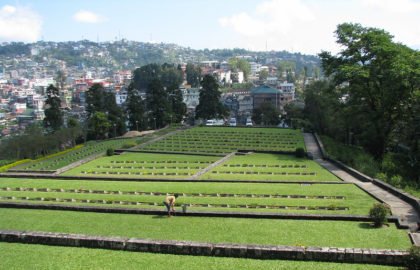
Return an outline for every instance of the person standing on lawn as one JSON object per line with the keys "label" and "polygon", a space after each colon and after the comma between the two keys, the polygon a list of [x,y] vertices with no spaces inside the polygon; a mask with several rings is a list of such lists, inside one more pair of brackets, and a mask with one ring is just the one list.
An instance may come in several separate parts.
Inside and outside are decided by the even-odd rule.
{"label": "person standing on lawn", "polygon": [[170,195],[166,196],[165,200],[163,202],[167,209],[168,213],[168,217],[171,217],[171,213],[173,214],[175,213],[174,204],[175,206],[176,197],[177,199],[179,195],[177,194],[173,195]]}

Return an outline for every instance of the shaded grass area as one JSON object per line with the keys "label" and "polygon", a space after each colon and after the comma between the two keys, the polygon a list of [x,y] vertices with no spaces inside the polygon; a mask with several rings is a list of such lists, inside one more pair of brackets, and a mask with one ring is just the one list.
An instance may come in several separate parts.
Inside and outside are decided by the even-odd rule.
{"label": "shaded grass area", "polygon": [[240,149],[249,150],[274,151],[281,151],[294,152],[296,148],[300,147],[305,148],[302,134],[299,130],[270,128],[240,128],[218,127],[196,127],[173,135],[162,140],[146,146],[141,149],[151,151],[203,153],[208,153],[225,154],[236,151]]}
{"label": "shaded grass area", "polygon": [[393,267],[373,265],[331,263],[276,260],[261,260],[233,258],[190,256],[144,253],[121,251],[67,247],[57,247],[38,245],[30,245],[10,243],[0,243],[0,252],[2,255],[1,268],[6,269],[147,269],[151,270],[170,269],[230,269],[274,269],[307,269],[320,270],[339,269],[372,270],[399,269]]}
{"label": "shaded grass area", "polygon": [[118,214],[88,213],[62,211],[13,209],[0,209],[0,229],[41,231],[85,234],[89,235],[116,236],[143,238],[162,240],[183,240],[203,242],[222,243],[258,244],[279,245],[306,246],[354,247],[363,248],[406,249],[411,245],[406,232],[402,230],[397,230],[394,225],[377,229],[372,228],[369,224],[356,222],[330,221],[269,220],[237,218],[176,217]]}
{"label": "shaded grass area", "polygon": [[300,158],[290,155],[252,153],[247,155],[237,155],[220,165],[214,168],[210,171],[202,175],[199,179],[206,180],[269,180],[294,181],[340,181],[338,178],[323,168],[317,163],[311,160]]}
{"label": "shaded grass area", "polygon": [[220,158],[218,157],[191,155],[159,154],[149,153],[125,153],[125,154],[99,158],[68,171],[61,175],[84,176],[102,176],[117,177],[152,178],[187,178],[193,175],[200,170],[208,166]]}
{"label": "shaded grass area", "polygon": [[[353,184],[315,184],[311,185],[289,184],[223,183],[195,183],[127,182],[83,181],[13,179],[0,179],[0,196],[12,196],[19,197],[26,196],[30,198],[56,198],[102,200],[118,200],[136,202],[156,202],[159,206],[148,206],[140,205],[139,208],[162,209],[161,205],[166,193],[177,193],[182,195],[177,199],[177,205],[188,204],[233,204],[290,206],[309,206],[348,207],[348,210],[307,210],[285,209],[262,209],[218,208],[214,206],[210,207],[190,207],[189,210],[224,211],[237,211],[297,213],[330,214],[354,214],[367,215],[370,208],[376,201]],[[3,190],[7,187],[13,189],[19,188],[58,189],[64,189],[66,192],[57,192],[52,190],[48,192],[42,191],[27,191]],[[153,192],[153,195],[149,194],[126,194],[130,192]],[[288,198],[264,197],[259,195],[288,196]],[[127,207],[127,205],[104,204],[108,206],[114,206]],[[316,198],[319,196],[326,196],[332,198]],[[296,196],[309,196],[309,198],[300,198]],[[100,190],[102,194],[92,193]],[[34,203],[40,203],[40,201],[27,201]],[[72,206],[77,203],[67,203]],[[90,203],[82,205],[93,205]],[[255,197],[246,197],[251,195]]]}

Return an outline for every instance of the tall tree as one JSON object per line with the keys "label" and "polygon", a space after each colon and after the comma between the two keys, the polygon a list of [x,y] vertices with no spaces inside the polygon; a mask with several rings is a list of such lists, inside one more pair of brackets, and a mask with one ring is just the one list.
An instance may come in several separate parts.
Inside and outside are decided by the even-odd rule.
{"label": "tall tree", "polygon": [[200,67],[193,66],[195,65],[191,63],[188,63],[186,66],[186,79],[188,84],[192,86],[190,87],[198,87],[200,86],[201,76],[201,72]]}
{"label": "tall tree", "polygon": [[134,88],[138,89],[142,91],[143,91],[148,88],[148,87],[153,79],[159,79],[161,74],[161,68],[162,67],[157,64],[151,64],[140,67],[134,70],[133,74],[133,78]]}
{"label": "tall tree", "polygon": [[128,122],[128,126],[130,130],[142,130],[146,128],[147,124],[146,120],[144,116],[144,111],[145,113],[144,106],[145,106],[141,96],[139,90],[134,88],[134,84],[132,82],[127,89],[126,111]]}
{"label": "tall tree", "polygon": [[260,107],[256,108],[253,109],[252,118],[253,121],[258,124],[265,125],[276,125],[278,124],[280,119],[279,120],[280,111],[270,103],[262,103]]}
{"label": "tall tree", "polygon": [[45,104],[46,104],[46,108],[44,112],[45,114],[44,123],[45,127],[52,130],[52,131],[56,131],[60,129],[63,124],[63,114],[61,110],[61,101],[59,95],[59,91],[55,86],[51,85],[47,88],[46,95],[47,93],[47,98]]}
{"label": "tall tree", "polygon": [[183,98],[181,90],[175,85],[174,85],[168,89],[169,102],[170,108],[170,117],[171,122],[180,123],[186,114],[187,110],[186,104],[183,102]]}
{"label": "tall tree", "polygon": [[196,109],[196,118],[209,119],[215,118],[219,118],[223,117],[227,115],[227,110],[223,105],[220,100],[221,94],[218,83],[214,77],[210,75],[205,75],[201,83],[202,88],[199,95],[199,103]]}
{"label": "tall tree", "polygon": [[108,135],[109,129],[111,128],[111,124],[108,120],[106,114],[102,112],[95,112],[89,120],[89,125],[91,128],[96,140],[99,140],[106,139]]}
{"label": "tall tree", "polygon": [[160,128],[167,124],[169,116],[169,113],[168,95],[159,79],[155,79],[150,82],[146,96],[146,102],[147,114],[150,128],[156,129]]}
{"label": "tall tree", "polygon": [[357,134],[364,147],[378,159],[382,159],[391,135],[400,119],[404,117],[414,97],[414,92],[419,86],[420,75],[419,70],[419,53],[401,44],[392,41],[392,36],[383,30],[374,28],[365,28],[358,24],[345,23],[338,25],[336,32],[337,41],[343,49],[335,56],[328,52],[322,52],[320,56],[325,74],[332,77],[336,85],[345,99],[346,107],[356,116],[363,116],[358,124],[360,133]]}

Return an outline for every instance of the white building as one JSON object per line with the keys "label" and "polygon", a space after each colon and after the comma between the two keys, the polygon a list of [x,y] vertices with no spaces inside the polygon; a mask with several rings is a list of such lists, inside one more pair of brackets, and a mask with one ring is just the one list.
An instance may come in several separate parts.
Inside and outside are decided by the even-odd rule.
{"label": "white building", "polygon": [[183,102],[186,104],[187,108],[187,109],[194,110],[199,103],[199,97],[200,89],[198,88],[191,88],[185,89],[187,88],[182,88],[180,89],[182,92],[183,98]]}

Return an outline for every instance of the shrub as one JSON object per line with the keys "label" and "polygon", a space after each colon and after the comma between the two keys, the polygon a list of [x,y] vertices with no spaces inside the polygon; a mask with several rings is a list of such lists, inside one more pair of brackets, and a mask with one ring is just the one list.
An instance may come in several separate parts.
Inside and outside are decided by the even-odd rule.
{"label": "shrub", "polygon": [[16,161],[16,162],[5,165],[0,167],[0,172],[4,172],[10,169],[11,168],[12,168],[21,164],[27,163],[33,160],[28,159],[24,159],[22,160]]}
{"label": "shrub", "polygon": [[377,203],[370,209],[369,214],[370,218],[372,218],[374,222],[374,226],[377,227],[381,227],[386,221],[387,214],[389,213],[389,209],[386,205],[379,203]]}
{"label": "shrub", "polygon": [[305,157],[305,150],[303,148],[299,147],[300,148],[296,148],[295,152],[295,156],[299,158],[301,158]]}
{"label": "shrub", "polygon": [[114,149],[112,148],[108,148],[106,152],[106,155],[109,156],[113,156],[114,154]]}
{"label": "shrub", "polygon": [[412,246],[409,250],[409,254],[407,258],[406,259],[406,265],[409,270],[413,270],[420,269],[420,247],[418,246]]}

